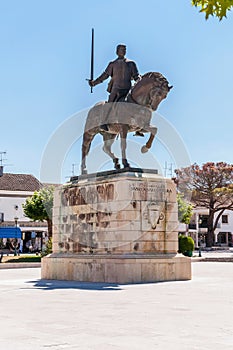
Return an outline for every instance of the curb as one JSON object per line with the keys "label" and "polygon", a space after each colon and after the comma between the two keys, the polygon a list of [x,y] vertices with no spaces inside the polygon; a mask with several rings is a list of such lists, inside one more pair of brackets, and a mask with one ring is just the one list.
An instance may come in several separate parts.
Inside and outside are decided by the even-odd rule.
{"label": "curb", "polygon": [[191,261],[194,262],[201,262],[199,261],[208,262],[233,262],[233,257],[198,257],[196,258],[192,258]]}
{"label": "curb", "polygon": [[41,267],[41,263],[40,262],[36,263],[32,263],[28,262],[29,263],[1,263],[0,265],[0,269],[8,269],[25,268],[39,268]]}
{"label": "curb", "polygon": [[207,257],[203,259],[205,260],[203,261],[210,262],[233,262],[233,258],[231,257]]}

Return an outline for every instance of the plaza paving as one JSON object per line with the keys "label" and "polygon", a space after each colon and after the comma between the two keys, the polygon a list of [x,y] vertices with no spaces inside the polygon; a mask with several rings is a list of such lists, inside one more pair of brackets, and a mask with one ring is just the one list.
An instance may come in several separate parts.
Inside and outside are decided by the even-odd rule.
{"label": "plaza paving", "polygon": [[168,350],[173,349],[190,350],[194,349],[229,350],[233,348],[233,264],[221,262],[192,262],[193,277],[192,281],[185,281],[145,284],[125,285],[103,284],[40,280],[40,268],[8,269],[0,269],[0,296],[1,314],[0,319],[1,341],[0,349],[7,350],[67,349],[98,350],[132,350],[157,349]]}

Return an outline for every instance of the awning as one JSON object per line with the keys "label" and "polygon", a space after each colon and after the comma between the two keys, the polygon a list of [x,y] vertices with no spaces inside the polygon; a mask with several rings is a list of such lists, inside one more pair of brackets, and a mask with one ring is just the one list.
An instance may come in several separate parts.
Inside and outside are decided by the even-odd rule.
{"label": "awning", "polygon": [[0,238],[17,238],[15,239],[21,238],[21,230],[20,228],[15,226],[16,227],[0,227]]}

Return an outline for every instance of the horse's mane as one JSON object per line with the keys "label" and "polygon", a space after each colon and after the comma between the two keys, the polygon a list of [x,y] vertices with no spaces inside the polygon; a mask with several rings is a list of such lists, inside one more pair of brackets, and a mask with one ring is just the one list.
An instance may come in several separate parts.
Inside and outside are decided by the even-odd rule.
{"label": "horse's mane", "polygon": [[157,79],[162,80],[166,79],[165,80],[167,79],[160,73],[158,72],[147,72],[149,73],[145,73],[142,77],[142,78],[146,77],[144,78],[148,77],[154,80],[159,80]]}
{"label": "horse's mane", "polygon": [[169,84],[167,80],[161,73],[157,72],[149,72],[142,75],[141,79],[137,81],[133,87],[131,89],[127,97],[127,102],[133,102],[144,105],[145,102],[147,106],[148,101],[146,101],[147,96],[149,95],[149,90],[150,92],[152,88],[160,91],[164,91],[168,92],[169,90]]}
{"label": "horse's mane", "polygon": [[141,84],[147,81],[152,81],[156,84],[154,85],[161,85],[162,88],[166,86],[167,87],[169,83],[168,82],[167,80],[161,73],[157,72],[149,72],[142,75],[141,79],[137,81],[135,85],[133,86],[132,90],[137,87],[138,83],[142,82],[141,83]]}

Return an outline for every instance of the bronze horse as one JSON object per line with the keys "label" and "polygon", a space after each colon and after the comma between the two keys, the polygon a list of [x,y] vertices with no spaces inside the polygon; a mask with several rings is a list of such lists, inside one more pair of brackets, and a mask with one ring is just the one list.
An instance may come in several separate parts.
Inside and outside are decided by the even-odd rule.
{"label": "bronze horse", "polygon": [[[98,133],[102,134],[104,143],[103,150],[106,153],[112,158],[115,169],[120,169],[119,159],[111,152],[111,147],[117,135],[120,135],[122,156],[122,163],[125,169],[130,166],[126,157],[126,141],[127,133],[139,131],[145,133],[149,132],[150,136],[145,146],[142,147],[141,152],[144,153],[151,147],[153,140],[157,132],[157,128],[150,125],[152,111],[156,110],[160,102],[165,98],[172,87],[161,73],[155,72],[151,72],[143,75],[140,81],[136,83],[128,94],[125,102],[108,103],[104,102],[98,104],[91,108],[88,114],[85,126],[85,130],[83,135],[82,152],[81,174],[87,173],[86,166],[86,158],[89,152],[92,140]],[[107,118],[108,131],[101,130],[100,125],[106,122]]]}

